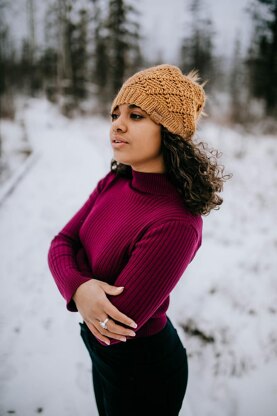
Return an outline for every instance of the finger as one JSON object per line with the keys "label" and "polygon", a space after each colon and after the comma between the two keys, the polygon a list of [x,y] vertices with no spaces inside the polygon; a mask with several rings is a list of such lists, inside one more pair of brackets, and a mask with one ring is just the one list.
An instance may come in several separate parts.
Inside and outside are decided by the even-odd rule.
{"label": "finger", "polygon": [[127,316],[119,311],[109,300],[108,302],[105,311],[107,314],[115,320],[133,328],[137,328],[137,324],[131,319]]}
{"label": "finger", "polygon": [[129,336],[133,337],[137,334],[135,332],[129,329],[124,327],[117,324],[112,320],[110,319],[107,324],[108,329],[111,333],[125,336]]}
{"label": "finger", "polygon": [[101,334],[97,329],[94,324],[90,323],[86,321],[85,321],[91,332],[94,336],[108,345],[110,345],[110,340],[106,337]]}
{"label": "finger", "polygon": [[120,287],[112,286],[107,283],[104,283],[103,282],[102,287],[107,295],[108,294],[115,296],[121,294],[124,288],[125,287]]}
{"label": "finger", "polygon": [[[116,324],[111,318],[106,316],[107,317],[103,317],[103,319],[96,319],[95,323],[97,328],[103,335],[107,335],[107,331],[108,329],[109,333],[114,334],[125,336],[135,336],[136,334],[135,332],[129,329],[122,326]],[[104,322],[108,317],[108,320],[106,324],[107,328],[106,329],[101,326],[101,322]],[[116,339],[122,339],[117,337]],[[99,327],[100,324],[101,330]]]}
{"label": "finger", "polygon": [[95,328],[102,336],[115,339],[118,340],[126,342],[126,337],[119,334],[112,333],[107,327],[107,329],[103,329],[98,321],[96,321],[95,324]]}

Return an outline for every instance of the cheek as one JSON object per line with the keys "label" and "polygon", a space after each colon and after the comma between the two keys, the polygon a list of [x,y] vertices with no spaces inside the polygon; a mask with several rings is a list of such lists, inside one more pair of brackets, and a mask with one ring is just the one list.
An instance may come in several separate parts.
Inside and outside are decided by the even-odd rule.
{"label": "cheek", "polygon": [[149,155],[155,156],[159,154],[161,150],[161,142],[158,137],[154,137],[150,135],[146,136],[145,136],[143,140],[138,143],[137,144],[136,149],[140,154]]}
{"label": "cheek", "polygon": [[149,136],[149,142],[151,138],[152,149],[153,148],[154,148],[158,150],[161,148],[161,142],[162,140],[161,135],[161,131],[160,127],[159,127],[155,125],[151,130]]}

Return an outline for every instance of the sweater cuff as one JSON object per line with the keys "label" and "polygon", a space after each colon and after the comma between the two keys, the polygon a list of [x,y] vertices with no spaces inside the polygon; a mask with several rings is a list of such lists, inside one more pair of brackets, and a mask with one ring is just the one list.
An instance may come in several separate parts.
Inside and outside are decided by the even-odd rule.
{"label": "sweater cuff", "polygon": [[66,302],[66,307],[69,311],[74,312],[78,312],[75,302],[73,299],[73,297],[75,293],[79,286],[88,281],[92,280],[92,278],[90,277],[83,276],[82,278],[78,278],[78,280],[72,282],[70,286],[64,295]]}

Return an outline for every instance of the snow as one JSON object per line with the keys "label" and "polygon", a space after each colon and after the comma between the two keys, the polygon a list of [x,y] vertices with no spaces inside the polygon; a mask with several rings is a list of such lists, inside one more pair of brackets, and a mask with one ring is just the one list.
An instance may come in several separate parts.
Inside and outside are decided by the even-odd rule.
{"label": "snow", "polygon": [[[226,165],[226,172],[233,172],[233,178],[225,184],[224,202],[221,208],[204,218],[204,230],[202,247],[173,292],[168,313],[176,327],[189,355],[189,384],[180,416],[275,416],[277,412],[277,328],[276,324],[277,302],[276,257],[277,237],[274,225],[277,197],[277,155],[276,136],[250,136],[237,129],[231,129],[205,121],[201,128],[199,136],[223,152],[222,162]],[[96,117],[85,117],[69,120],[59,114],[56,108],[43,99],[31,99],[22,108],[18,117],[24,121],[36,162],[32,164],[0,206],[1,254],[1,270],[2,289],[0,293],[1,310],[0,321],[1,334],[0,365],[0,415],[14,414],[28,416],[40,413],[47,416],[97,415],[92,388],[90,359],[79,335],[80,314],[68,312],[50,274],[47,264],[47,253],[51,239],[71,217],[86,199],[98,180],[108,172],[112,153],[108,139],[109,121]],[[5,126],[5,130],[11,137],[15,127],[11,124]],[[17,168],[22,169],[20,159]],[[209,336],[210,343],[203,340]]]}

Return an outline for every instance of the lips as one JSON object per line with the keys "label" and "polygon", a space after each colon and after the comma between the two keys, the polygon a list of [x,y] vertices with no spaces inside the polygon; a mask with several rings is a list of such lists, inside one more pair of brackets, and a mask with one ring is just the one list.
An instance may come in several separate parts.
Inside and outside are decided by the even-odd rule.
{"label": "lips", "polygon": [[119,137],[116,137],[112,139],[112,143],[116,143],[119,142],[124,143],[128,143],[128,142]]}

